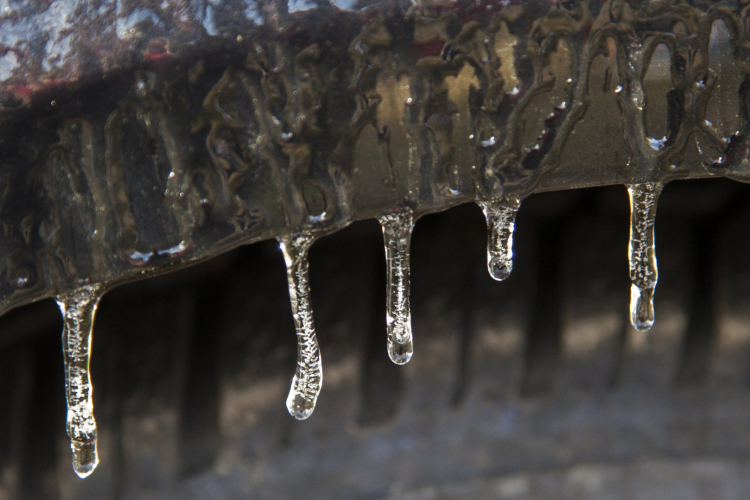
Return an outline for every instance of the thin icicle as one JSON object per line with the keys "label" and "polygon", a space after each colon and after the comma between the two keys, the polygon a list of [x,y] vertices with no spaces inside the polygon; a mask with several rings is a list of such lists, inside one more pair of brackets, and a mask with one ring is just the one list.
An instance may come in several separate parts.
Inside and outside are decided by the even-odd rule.
{"label": "thin icicle", "polygon": [[100,284],[84,285],[75,291],[58,296],[57,300],[64,322],[62,337],[64,361],[66,396],[68,408],[67,417],[67,432],[71,440],[71,447],[73,454],[73,469],[80,478],[88,477],[98,465],[97,438],[97,428],[93,413],[92,385],[90,379],[89,367],[91,351],[92,335],[96,310],[104,291]]}
{"label": "thin icicle", "polygon": [[658,278],[658,274],[654,236],[654,229],[658,197],[663,187],[661,183],[643,183],[639,184],[628,185],[631,209],[631,225],[629,251],[631,290],[631,298],[630,311],[632,324],[638,331],[648,331],[654,323],[654,310],[653,301],[654,291]]}
{"label": "thin icicle", "polygon": [[513,259],[513,236],[516,216],[520,206],[520,200],[513,198],[479,202],[484,212],[488,227],[487,258],[488,271],[493,279],[500,281],[507,279],[512,271]]}
{"label": "thin icicle", "polygon": [[290,299],[296,329],[298,345],[298,357],[296,370],[286,404],[289,412],[293,417],[299,420],[307,419],[313,412],[321,389],[323,377],[321,359],[313,319],[312,305],[310,300],[308,252],[315,238],[309,234],[299,234],[291,237],[280,238],[280,245],[286,262]]}
{"label": "thin icicle", "polygon": [[414,221],[413,210],[409,207],[400,206],[392,212],[382,215],[379,220],[383,230],[387,267],[387,285],[386,289],[387,305],[387,326],[388,352],[391,360],[396,364],[403,365],[411,359],[413,352],[413,340],[411,324],[410,303],[410,271],[409,260],[410,242]]}

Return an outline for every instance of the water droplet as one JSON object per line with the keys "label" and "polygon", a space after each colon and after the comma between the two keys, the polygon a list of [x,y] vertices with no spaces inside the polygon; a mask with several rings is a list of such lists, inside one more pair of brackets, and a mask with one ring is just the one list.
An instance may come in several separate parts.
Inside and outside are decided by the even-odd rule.
{"label": "water droplet", "polygon": [[497,144],[497,141],[494,135],[488,139],[481,141],[482,148],[483,147],[491,147]]}
{"label": "water droplet", "polygon": [[91,384],[89,369],[94,318],[98,304],[104,292],[104,287],[98,283],[83,286],[72,292],[60,295],[56,299],[64,320],[64,326],[62,335],[67,407],[67,432],[70,438],[73,455],[73,469],[79,477],[84,478],[90,475],[98,465],[97,440],[97,428],[93,413],[93,388]]}
{"label": "water droplet", "polygon": [[649,137],[648,139],[650,147],[655,150],[663,150],[667,141],[667,137],[666,136],[661,139],[658,139]]}
{"label": "water droplet", "polygon": [[29,287],[32,283],[32,273],[28,269],[22,268],[17,271],[13,283],[14,287],[18,289],[23,289]]}
{"label": "water droplet", "polygon": [[653,300],[654,288],[646,288],[642,289],[632,283],[631,288],[631,299],[630,308],[631,322],[636,329],[640,331],[647,331],[652,327],[655,319]]}
{"label": "water droplet", "polygon": [[489,273],[494,280],[502,281],[509,277],[512,270],[513,250],[513,236],[516,216],[521,202],[517,199],[502,199],[492,201],[480,202],[487,222],[488,231],[487,262]]}
{"label": "water droplet", "polygon": [[631,289],[631,323],[638,331],[647,331],[652,327],[654,320],[653,296],[658,277],[657,261],[655,252],[654,229],[658,198],[663,184],[654,182],[630,185],[628,187],[631,209],[631,224],[629,250]]}
{"label": "water droplet", "polygon": [[309,283],[309,275],[308,252],[315,238],[311,234],[303,233],[280,238],[280,245],[286,263],[290,298],[297,337],[298,349],[297,367],[286,403],[289,413],[298,420],[307,419],[313,412],[321,389],[323,376],[321,358],[314,325]]}
{"label": "water droplet", "polygon": [[413,210],[409,207],[401,206],[392,212],[382,215],[379,219],[383,231],[387,266],[387,286],[386,290],[387,308],[387,328],[388,352],[391,360],[396,364],[403,365],[411,359],[413,352],[413,341],[410,308],[410,268],[409,261],[410,243],[414,220]]}

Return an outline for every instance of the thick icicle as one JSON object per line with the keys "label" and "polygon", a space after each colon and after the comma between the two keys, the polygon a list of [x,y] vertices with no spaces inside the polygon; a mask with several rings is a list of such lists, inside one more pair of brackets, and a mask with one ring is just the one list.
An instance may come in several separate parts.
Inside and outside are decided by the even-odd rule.
{"label": "thick icicle", "polygon": [[662,183],[644,183],[628,185],[631,209],[631,224],[629,250],[631,289],[631,298],[630,311],[632,324],[638,331],[647,331],[652,327],[654,320],[653,296],[658,277],[657,263],[655,250],[654,231],[657,203],[662,187]]}
{"label": "thick icicle", "polygon": [[388,347],[388,352],[391,360],[396,364],[403,365],[411,359],[413,352],[413,343],[410,308],[410,272],[409,261],[410,243],[414,220],[413,210],[409,207],[401,206],[392,212],[382,215],[379,220],[383,230],[387,268],[387,283],[386,290],[387,308],[386,312]]}
{"label": "thick icicle", "polygon": [[62,337],[64,361],[66,396],[68,409],[67,416],[67,432],[71,440],[71,447],[73,454],[73,469],[80,478],[88,477],[98,465],[97,438],[97,428],[93,413],[92,386],[90,381],[89,366],[91,350],[92,334],[96,309],[104,291],[102,285],[94,284],[83,286],[72,292],[61,295],[56,299],[62,314],[64,322]]}
{"label": "thick icicle", "polygon": [[321,359],[313,319],[312,305],[310,300],[308,252],[314,240],[311,234],[300,234],[290,237],[279,238],[286,263],[290,298],[298,344],[298,357],[296,370],[286,404],[289,412],[293,417],[299,420],[307,419],[313,412],[321,389],[323,376]]}
{"label": "thick icicle", "polygon": [[500,281],[507,279],[512,271],[513,259],[513,236],[516,216],[521,202],[517,199],[501,199],[497,200],[479,202],[484,212],[488,227],[487,258],[488,271],[493,279]]}

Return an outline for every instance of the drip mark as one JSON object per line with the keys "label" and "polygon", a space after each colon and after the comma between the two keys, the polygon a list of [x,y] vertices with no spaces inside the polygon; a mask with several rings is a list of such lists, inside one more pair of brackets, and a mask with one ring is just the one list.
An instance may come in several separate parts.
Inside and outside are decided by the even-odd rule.
{"label": "drip mark", "polygon": [[488,229],[487,260],[488,269],[492,278],[498,281],[502,281],[508,278],[512,270],[513,258],[513,236],[516,216],[521,203],[518,199],[502,199],[498,200],[479,202],[485,215]]}
{"label": "drip mark", "polygon": [[65,375],[66,398],[68,407],[67,418],[67,432],[70,438],[73,455],[73,469],[80,478],[88,477],[98,465],[97,438],[97,428],[93,413],[93,388],[90,381],[89,367],[94,319],[98,304],[104,293],[104,287],[98,284],[84,286],[74,291],[57,297],[57,302],[63,317],[64,324],[62,337]]}
{"label": "drip mark", "polygon": [[280,238],[280,245],[286,262],[290,299],[297,336],[298,346],[298,357],[296,370],[286,404],[290,415],[299,420],[305,420],[313,413],[317,399],[321,389],[323,376],[321,358],[314,325],[312,307],[310,296],[308,252],[315,238],[311,234],[303,233],[292,236]]}
{"label": "drip mark", "polygon": [[392,212],[382,215],[379,219],[383,231],[387,269],[386,295],[387,299],[386,317],[387,323],[388,352],[391,360],[398,365],[402,365],[410,361],[413,353],[413,342],[410,307],[410,274],[409,257],[411,235],[414,224],[414,216],[412,208],[405,206],[400,206]]}
{"label": "drip mark", "polygon": [[631,224],[629,250],[631,289],[631,300],[630,307],[631,323],[638,331],[648,331],[654,324],[654,314],[653,297],[658,278],[658,271],[655,251],[654,230],[657,202],[663,184],[654,182],[628,185],[628,189],[631,208]]}

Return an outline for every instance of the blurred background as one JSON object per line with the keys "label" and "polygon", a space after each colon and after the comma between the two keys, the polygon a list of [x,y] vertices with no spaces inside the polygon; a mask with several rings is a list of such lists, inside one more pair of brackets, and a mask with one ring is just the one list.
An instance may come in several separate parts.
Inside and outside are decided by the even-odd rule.
{"label": "blurred background", "polygon": [[750,478],[750,187],[729,181],[707,180],[670,183],[660,199],[655,233],[659,263],[655,327],[645,334],[631,329],[628,319],[629,286],[627,260],[629,209],[625,188],[617,187],[536,194],[523,203],[516,226],[514,271],[506,282],[494,282],[486,272],[486,226],[480,209],[471,203],[419,220],[412,241],[412,316],[416,352],[408,366],[396,367],[387,357],[385,325],[385,268],[381,229],[375,220],[359,222],[314,244],[310,257],[312,299],[326,377],[315,415],[301,423],[289,417],[284,404],[296,361],[296,344],[282,255],[275,240],[241,248],[191,268],[113,289],[101,302],[94,334],[92,369],[101,463],[92,477],[81,481],[71,470],[65,416],[59,311],[51,299],[10,312],[0,320],[0,499],[457,499],[462,498],[565,499],[747,499]]}

